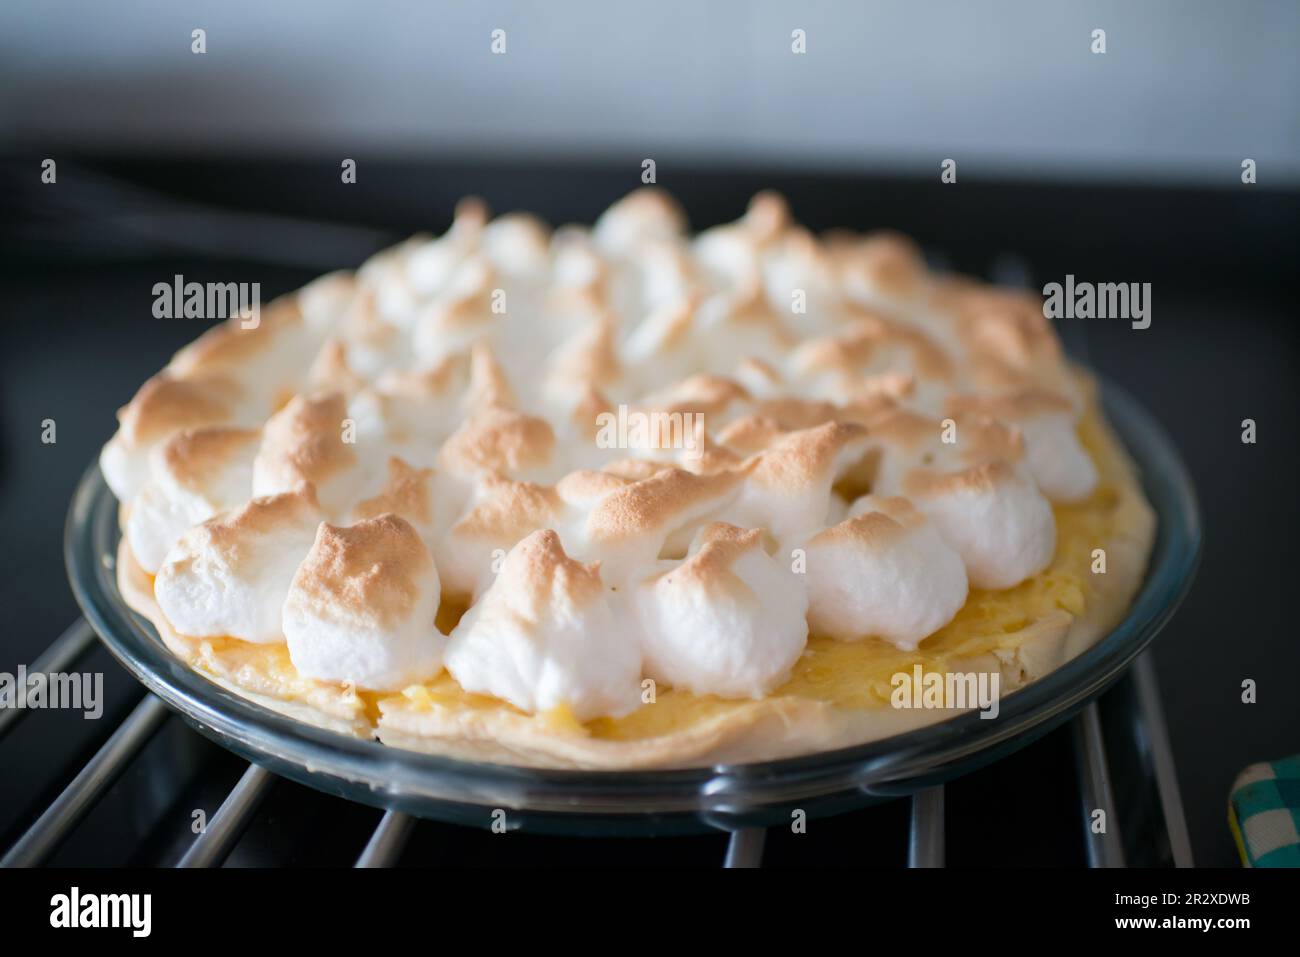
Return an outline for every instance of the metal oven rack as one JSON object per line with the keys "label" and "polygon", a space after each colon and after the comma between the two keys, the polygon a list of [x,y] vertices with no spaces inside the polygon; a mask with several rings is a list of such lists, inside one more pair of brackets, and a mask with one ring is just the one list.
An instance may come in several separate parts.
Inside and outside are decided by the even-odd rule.
{"label": "metal oven rack", "polygon": [[[28,867],[42,864],[136,758],[161,727],[170,713],[159,697],[147,694],[70,782],[0,860],[0,867]],[[1141,776],[1155,786],[1169,859],[1178,867],[1192,866],[1192,854],[1166,726],[1149,651],[1138,658],[1126,679],[1134,704],[1131,733]],[[1092,867],[1124,867],[1126,858],[1098,702],[1092,702],[1071,720],[1071,733],[1079,783],[1079,812],[1087,862]],[[208,823],[180,858],[177,867],[220,867],[250,823],[277,777],[256,764],[250,764]],[[940,785],[911,796],[907,867],[943,867],[945,863],[945,791]],[[396,864],[417,821],[405,813],[387,810],[354,865],[358,867],[382,867]],[[93,646],[95,635],[89,624],[79,619],[33,663],[30,673],[65,671]],[[761,867],[767,831],[761,827],[730,832],[723,867]],[[0,739],[27,714],[21,709],[0,710]],[[1109,826],[1101,833],[1094,832],[1093,819],[1096,809],[1105,810]]]}

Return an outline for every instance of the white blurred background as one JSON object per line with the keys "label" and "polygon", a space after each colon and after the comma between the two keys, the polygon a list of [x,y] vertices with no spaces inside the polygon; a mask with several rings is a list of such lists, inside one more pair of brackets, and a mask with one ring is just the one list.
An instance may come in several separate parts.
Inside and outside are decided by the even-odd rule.
{"label": "white blurred background", "polygon": [[[941,159],[956,158],[960,176],[1116,180],[1237,186],[1243,157],[1258,161],[1260,189],[1300,184],[1300,4],[1292,0],[1100,0],[1096,2],[925,0],[790,2],[731,0],[440,2],[281,0],[5,0],[0,5],[0,132],[13,150],[237,155],[246,151],[353,155],[653,158],[816,169],[885,170],[937,176]],[[207,30],[207,54],[191,54],[191,30]],[[507,54],[491,54],[490,33],[506,30]],[[1106,30],[1106,54],[1090,53],[1091,32]],[[791,53],[793,29],[806,31],[807,54]]]}

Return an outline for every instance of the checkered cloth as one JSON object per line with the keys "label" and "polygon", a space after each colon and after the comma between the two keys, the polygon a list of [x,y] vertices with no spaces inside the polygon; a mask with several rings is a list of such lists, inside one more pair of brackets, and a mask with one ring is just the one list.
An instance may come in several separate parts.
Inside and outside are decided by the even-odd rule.
{"label": "checkered cloth", "polygon": [[1253,765],[1244,770],[1235,781],[1229,802],[1229,824],[1245,867],[1300,867],[1300,755],[1278,761]]}

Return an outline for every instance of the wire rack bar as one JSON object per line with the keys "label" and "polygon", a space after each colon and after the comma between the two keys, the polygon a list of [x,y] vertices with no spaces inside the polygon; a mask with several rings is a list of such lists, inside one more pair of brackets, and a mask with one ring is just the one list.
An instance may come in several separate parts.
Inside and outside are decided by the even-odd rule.
{"label": "wire rack bar", "polygon": [[250,765],[234,788],[177,864],[181,868],[205,868],[218,866],[223,862],[251,821],[263,798],[275,780],[274,775],[256,764]]}
{"label": "wire rack bar", "polygon": [[[1081,790],[1083,823],[1089,866],[1096,868],[1121,868],[1126,866],[1101,728],[1100,715],[1096,702],[1091,702],[1073,720],[1071,725]],[[1105,829],[1099,832],[1094,828],[1094,814],[1098,809],[1105,812]]]}
{"label": "wire rack bar", "polygon": [[944,789],[941,785],[920,791],[913,795],[909,836],[908,867],[913,868],[941,868],[945,866],[945,826]]}
{"label": "wire rack bar", "polygon": [[[29,674],[63,672],[90,647],[95,636],[93,629],[84,619],[78,619],[61,634],[30,667]],[[0,709],[0,739],[28,713],[27,709],[10,707]]]}
{"label": "wire rack bar", "polygon": [[1133,671],[1138,700],[1151,752],[1153,766],[1175,866],[1182,868],[1194,867],[1192,850],[1166,722],[1154,667],[1152,653],[1148,650],[1138,658]]}
{"label": "wire rack bar", "polygon": [[400,857],[415,822],[414,818],[399,811],[387,810],[355,864],[355,868],[383,868],[393,866]]}
{"label": "wire rack bar", "polygon": [[761,867],[767,829],[759,827],[745,828],[731,832],[723,867],[728,868],[756,868]]}
{"label": "wire rack bar", "polygon": [[169,713],[162,701],[150,693],[142,700],[102,747],[55,800],[0,861],[0,867],[27,867],[36,865],[54,850],[72,828],[124,770],[131,759],[152,737]]}

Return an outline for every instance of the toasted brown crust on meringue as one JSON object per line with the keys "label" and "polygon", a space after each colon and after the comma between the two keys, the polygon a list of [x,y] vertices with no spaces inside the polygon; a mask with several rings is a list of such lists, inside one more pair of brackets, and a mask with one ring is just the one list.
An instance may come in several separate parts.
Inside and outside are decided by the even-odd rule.
{"label": "toasted brown crust on meringue", "polygon": [[296,396],[282,409],[268,420],[263,433],[263,445],[258,457],[258,470],[281,486],[289,486],[300,480],[317,484],[354,465],[357,460],[355,451],[343,438],[347,410],[346,401],[340,391]]}
{"label": "toasted brown crust on meringue", "polygon": [[158,449],[159,459],[173,481],[185,489],[199,491],[204,487],[206,477],[238,455],[254,446],[260,439],[260,430],[220,426],[183,429],[169,438]]}
{"label": "toasted brown crust on meringue", "polygon": [[1012,423],[1043,414],[1066,413],[1072,414],[1076,408],[1068,398],[1049,390],[1030,386],[1008,393],[989,395],[969,394],[949,397],[945,406],[952,413],[978,413]]}
{"label": "toasted brown crust on meringue", "polygon": [[377,495],[359,502],[353,509],[353,514],[360,519],[374,518],[385,513],[392,513],[420,524],[429,524],[433,518],[433,506],[429,486],[434,470],[414,468],[398,457],[394,456],[388,459],[388,481]]}
{"label": "toasted brown crust on meringue", "polygon": [[394,369],[385,371],[376,381],[376,388],[384,394],[417,399],[435,400],[445,398],[453,394],[458,377],[465,373],[469,364],[464,354],[452,354],[431,366],[405,370]]}
{"label": "toasted brown crust on meringue", "polygon": [[273,346],[277,334],[287,328],[299,325],[302,319],[301,307],[296,296],[282,296],[261,308],[255,326],[248,326],[249,318],[244,316],[234,316],[207,331],[197,339],[176,353],[168,367],[172,372],[185,375],[236,372],[250,360]]}
{"label": "toasted brown crust on meringue", "polygon": [[725,522],[714,522],[704,527],[699,534],[700,548],[679,565],[652,576],[647,582],[663,578],[697,581],[706,588],[724,584],[724,578],[731,576],[731,567],[739,557],[747,553],[763,550],[763,532],[759,529],[742,529]]}
{"label": "toasted brown crust on meringue", "polygon": [[911,529],[925,523],[926,519],[905,497],[895,496],[875,501],[871,510],[825,529],[809,540],[809,544],[817,544],[850,541],[864,545],[871,550],[883,550],[893,545]]}
{"label": "toasted brown crust on meringue", "polygon": [[183,428],[222,424],[233,418],[232,397],[240,392],[232,382],[215,377],[180,378],[163,371],[147,380],[128,404],[118,411],[121,438],[131,447],[146,445]]}
{"label": "toasted brown crust on meringue", "polygon": [[513,408],[517,399],[507,376],[490,347],[486,343],[478,342],[470,349],[469,370],[469,388],[466,397],[466,405],[473,409],[495,406]]}
{"label": "toasted brown crust on meringue", "polygon": [[313,546],[299,567],[292,584],[300,600],[326,605],[345,615],[372,619],[384,628],[402,622],[409,613],[432,566],[432,559],[414,528],[402,518],[391,512],[345,527],[321,523]]}
{"label": "toasted brown crust on meringue", "polygon": [[649,411],[672,413],[696,413],[707,417],[722,413],[731,403],[749,400],[749,393],[740,384],[725,376],[709,374],[696,374],[644,398],[637,407]]}
{"label": "toasted brown crust on meringue", "polygon": [[721,498],[736,488],[745,475],[741,470],[704,475],[697,475],[677,468],[661,469],[650,477],[618,489],[600,501],[589,515],[587,529],[592,538],[600,542],[613,542],[633,539],[668,527],[681,515],[707,501]]}
{"label": "toasted brown crust on meringue", "polygon": [[532,530],[553,524],[563,512],[563,501],[555,489],[529,482],[517,482],[490,475],[481,479],[482,499],[453,525],[451,532],[453,538],[486,539],[494,540],[503,537],[512,537],[516,541]]}
{"label": "toasted brown crust on meringue", "polygon": [[924,497],[947,494],[964,490],[986,491],[1016,479],[1015,467],[1002,459],[951,472],[939,472],[928,469],[915,469],[903,477],[903,490],[906,495]]}
{"label": "toasted brown crust on meringue", "polygon": [[353,371],[348,361],[348,348],[342,340],[331,337],[321,348],[308,373],[308,387],[319,389],[339,388],[349,395],[365,388],[367,383],[365,379]]}
{"label": "toasted brown crust on meringue", "polygon": [[868,433],[866,428],[857,424],[840,422],[829,422],[822,425],[785,434],[755,457],[756,463],[752,473],[752,481],[769,487],[794,490],[804,488],[813,482],[829,478],[841,453],[854,443],[861,443],[864,451]]}
{"label": "toasted brown crust on meringue", "polygon": [[555,447],[555,435],[549,423],[544,419],[497,406],[490,406],[475,413],[447,440],[439,454],[439,462],[451,472],[464,475],[485,472],[515,473],[544,466],[550,462]]}
{"label": "toasted brown crust on meringue", "polygon": [[[279,528],[296,524],[305,518],[320,513],[313,485],[303,482],[292,491],[254,498],[243,506],[213,518],[191,529],[186,535],[196,537],[196,541],[206,541],[219,550],[238,558],[237,548],[242,542],[271,535]],[[192,553],[202,550],[196,543],[188,550]]]}
{"label": "toasted brown crust on meringue", "polygon": [[577,606],[603,598],[604,588],[599,572],[600,562],[584,563],[571,558],[566,554],[558,534],[549,528],[533,532],[520,541],[507,557],[501,573],[511,584],[513,593],[512,606],[519,608],[540,608],[551,604],[555,595],[565,596],[563,600]]}

